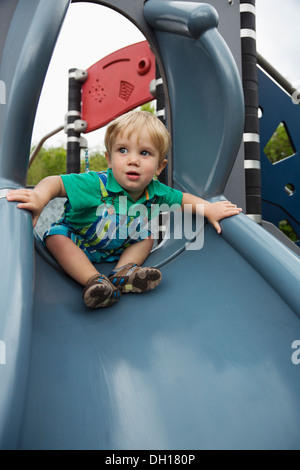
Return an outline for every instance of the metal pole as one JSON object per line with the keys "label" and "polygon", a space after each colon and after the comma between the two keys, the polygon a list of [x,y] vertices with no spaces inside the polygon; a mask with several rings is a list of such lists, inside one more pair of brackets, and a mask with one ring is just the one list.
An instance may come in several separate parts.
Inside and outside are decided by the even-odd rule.
{"label": "metal pole", "polygon": [[37,156],[42,147],[43,143],[48,139],[64,129],[64,125],[58,127],[52,131],[48,133],[39,141],[37,146],[36,147],[32,152],[29,159],[29,168]]}
{"label": "metal pole", "polygon": [[260,146],[259,122],[258,111],[258,89],[257,66],[256,37],[256,19],[255,0],[240,0],[241,35],[242,57],[242,67],[243,85],[245,104],[245,118],[244,133],[243,137],[245,158],[244,162],[246,186],[246,212],[249,217],[256,222],[261,224],[262,220],[261,191],[261,179]]}
{"label": "metal pole", "polygon": [[[156,98],[156,115],[159,120],[166,126],[166,115],[165,98],[163,86],[163,80],[161,76],[159,68],[156,62],[156,78],[150,86],[151,91],[152,95]],[[165,235],[166,230],[165,221],[166,217],[166,213],[159,213],[159,231],[157,243],[161,243]],[[168,185],[168,176],[166,167],[159,176],[158,178],[160,182]]]}
{"label": "metal pole", "polygon": [[80,173],[80,151],[81,131],[80,127],[76,126],[76,121],[82,122],[81,119],[81,83],[87,79],[87,73],[88,72],[76,69],[69,69],[69,80],[68,103],[68,111],[66,119],[67,147],[67,162],[66,169],[67,173]]}
{"label": "metal pole", "polygon": [[[165,99],[163,86],[163,82],[157,63],[156,65],[156,90],[155,94],[157,106],[156,107],[156,114],[159,120],[165,125],[166,125],[166,116]],[[168,184],[167,177],[167,172],[165,168],[161,174],[160,173],[159,180],[165,184]]]}
{"label": "metal pole", "polygon": [[257,52],[257,63],[260,68],[264,71],[281,86],[286,93],[292,97],[295,93],[296,97],[297,97],[299,93],[299,89],[294,87],[288,79],[282,75],[280,73],[276,68],[265,59],[262,55]]}

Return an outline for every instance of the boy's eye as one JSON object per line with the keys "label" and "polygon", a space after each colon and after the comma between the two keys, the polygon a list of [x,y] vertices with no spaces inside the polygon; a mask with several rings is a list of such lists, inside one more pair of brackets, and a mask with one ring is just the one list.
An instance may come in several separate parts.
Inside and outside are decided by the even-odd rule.
{"label": "boy's eye", "polygon": [[150,155],[150,152],[146,150],[143,150],[140,152],[142,156],[146,156]]}
{"label": "boy's eye", "polygon": [[120,149],[119,147],[119,151],[122,155],[123,154],[127,153],[127,149],[125,147],[121,147]]}

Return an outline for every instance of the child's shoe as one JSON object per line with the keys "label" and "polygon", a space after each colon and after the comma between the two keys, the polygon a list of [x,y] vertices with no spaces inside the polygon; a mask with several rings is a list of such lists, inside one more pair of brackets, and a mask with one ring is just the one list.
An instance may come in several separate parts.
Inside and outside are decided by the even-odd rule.
{"label": "child's shoe", "polygon": [[130,263],[126,265],[116,269],[111,272],[108,277],[111,283],[120,290],[121,293],[128,293],[132,292],[137,293],[141,293],[153,289],[158,286],[161,281],[162,277],[161,272],[157,268],[151,267],[140,267],[133,263]]}
{"label": "child's shoe", "polygon": [[88,282],[83,292],[83,297],[85,305],[90,308],[93,309],[104,307],[108,307],[112,305],[119,300],[121,295],[119,289],[113,286],[111,282],[103,275],[99,274],[100,275],[93,276]]}

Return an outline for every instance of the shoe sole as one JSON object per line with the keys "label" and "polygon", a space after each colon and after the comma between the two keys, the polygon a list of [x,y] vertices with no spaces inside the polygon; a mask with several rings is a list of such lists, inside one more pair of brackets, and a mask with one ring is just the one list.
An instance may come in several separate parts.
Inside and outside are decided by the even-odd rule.
{"label": "shoe sole", "polygon": [[132,275],[126,276],[112,276],[110,279],[113,284],[119,289],[121,293],[142,293],[153,289],[159,285],[161,281],[162,277],[160,271],[156,269],[147,268],[137,272]]}
{"label": "shoe sole", "polygon": [[109,285],[105,284],[101,284],[97,283],[88,287],[84,292],[83,296],[84,302],[87,307],[92,309],[99,308],[108,307],[112,305],[120,299],[120,293],[118,289],[111,289]]}

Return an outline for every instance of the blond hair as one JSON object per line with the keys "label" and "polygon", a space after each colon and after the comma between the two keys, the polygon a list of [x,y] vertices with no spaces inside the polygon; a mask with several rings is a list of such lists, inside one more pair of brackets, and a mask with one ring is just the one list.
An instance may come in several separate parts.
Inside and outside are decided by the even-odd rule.
{"label": "blond hair", "polygon": [[119,134],[123,135],[128,138],[130,138],[132,134],[137,134],[137,138],[140,132],[145,126],[149,133],[150,138],[155,146],[159,153],[159,162],[161,163],[168,153],[171,143],[170,135],[163,123],[158,118],[148,111],[131,111],[112,121],[107,128],[105,138],[105,146],[109,156],[111,156],[112,145]]}

